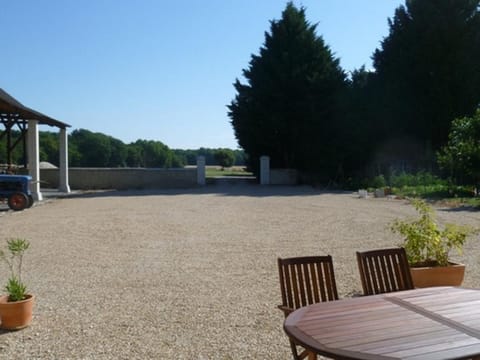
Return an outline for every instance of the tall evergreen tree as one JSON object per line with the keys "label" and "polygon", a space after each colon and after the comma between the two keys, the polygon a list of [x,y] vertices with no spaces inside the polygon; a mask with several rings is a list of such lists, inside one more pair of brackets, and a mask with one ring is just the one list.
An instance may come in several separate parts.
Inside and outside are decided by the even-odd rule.
{"label": "tall evergreen tree", "polygon": [[354,176],[366,176],[368,167],[377,145],[377,141],[383,133],[382,129],[375,123],[373,114],[378,110],[375,101],[374,73],[366,70],[364,66],[359,69],[353,71],[348,82],[348,90],[342,98],[342,105],[343,113],[340,120],[342,125],[342,129],[339,133],[342,141],[338,142],[341,146],[339,153],[343,155],[344,159],[342,163],[345,175],[349,177]]}
{"label": "tall evergreen tree", "polygon": [[316,35],[316,25],[312,25],[306,20],[304,8],[297,9],[290,1],[283,12],[280,20],[271,21],[270,33],[266,32],[264,45],[260,49],[260,55],[252,55],[248,68],[242,71],[247,83],[242,83],[237,79],[234,85],[237,92],[236,96],[229,106],[229,115],[239,144],[249,156],[255,166],[260,155],[267,155],[271,156],[271,165],[275,167],[292,167],[313,172],[319,168],[326,172],[333,167],[335,152],[333,146],[335,142],[335,118],[337,107],[337,94],[345,87],[345,75],[331,51],[322,38]]}
{"label": "tall evergreen tree", "polygon": [[428,157],[446,143],[452,120],[457,117],[472,115],[480,103],[480,25],[479,0],[407,0],[405,6],[397,7],[393,20],[389,20],[390,32],[373,55],[374,65],[380,90],[379,94],[383,111],[379,116],[380,122],[387,122],[390,126],[390,134],[395,133],[415,139],[425,150],[423,155]]}

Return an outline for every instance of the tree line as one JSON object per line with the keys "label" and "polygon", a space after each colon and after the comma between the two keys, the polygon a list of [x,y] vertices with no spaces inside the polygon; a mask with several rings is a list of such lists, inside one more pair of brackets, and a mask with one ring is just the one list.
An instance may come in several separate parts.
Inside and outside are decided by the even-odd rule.
{"label": "tree line", "polygon": [[[108,135],[83,129],[75,129],[68,137],[68,148],[69,166],[74,167],[134,167],[157,168],[176,168],[188,165],[196,165],[196,156],[204,156],[207,165],[225,165],[222,155],[228,154],[228,165],[245,165],[245,153],[241,150],[202,148],[194,150],[171,149],[160,141],[150,140],[139,140],[126,144],[120,140]],[[39,131],[40,161],[45,161],[57,166],[59,165],[59,134],[54,132]],[[12,152],[12,161],[16,164],[24,164],[24,155],[22,146],[17,145]],[[0,163],[6,163],[6,138],[0,140]],[[20,131],[12,131],[12,144],[20,138]]]}
{"label": "tree line", "polygon": [[279,20],[273,20],[258,54],[252,54],[248,67],[242,71],[242,78],[234,83],[236,95],[229,105],[229,116],[239,145],[244,149],[254,169],[261,155],[269,155],[273,167],[295,168],[319,182],[333,181],[347,183],[352,180],[392,172],[425,170],[459,172],[461,167],[453,168],[452,153],[445,150],[451,138],[452,120],[459,118],[473,118],[480,104],[480,0],[406,0],[388,21],[389,32],[372,55],[373,69],[359,68],[348,74],[341,66],[331,49],[317,33],[317,26],[307,21],[305,8],[288,3]]}

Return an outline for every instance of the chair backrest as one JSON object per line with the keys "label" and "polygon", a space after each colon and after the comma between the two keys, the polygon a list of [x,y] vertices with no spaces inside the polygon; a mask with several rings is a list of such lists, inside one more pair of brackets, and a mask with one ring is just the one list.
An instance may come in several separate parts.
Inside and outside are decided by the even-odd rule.
{"label": "chair backrest", "polygon": [[333,266],[332,256],[317,256],[289,258],[278,258],[278,264],[283,306],[290,308],[294,310],[300,307],[315,303],[336,300],[338,300],[338,296]]}
{"label": "chair backrest", "polygon": [[405,250],[404,248],[388,248],[361,252],[357,252],[357,259],[364,295],[370,295],[412,289],[414,288]]}

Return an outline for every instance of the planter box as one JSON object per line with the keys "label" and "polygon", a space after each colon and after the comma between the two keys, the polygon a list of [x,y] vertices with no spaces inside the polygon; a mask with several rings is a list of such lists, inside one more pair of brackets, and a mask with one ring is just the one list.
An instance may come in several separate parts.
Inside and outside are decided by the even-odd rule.
{"label": "planter box", "polygon": [[419,288],[437,286],[459,286],[463,283],[465,269],[465,265],[463,264],[450,263],[450,266],[440,267],[442,266],[430,267],[410,267],[410,270],[412,277],[414,287]]}

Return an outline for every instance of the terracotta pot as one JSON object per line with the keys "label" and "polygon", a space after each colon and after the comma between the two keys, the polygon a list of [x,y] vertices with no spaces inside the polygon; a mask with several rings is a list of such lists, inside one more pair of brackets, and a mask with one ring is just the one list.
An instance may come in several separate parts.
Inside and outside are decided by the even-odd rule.
{"label": "terracotta pot", "polygon": [[27,295],[27,298],[24,300],[13,302],[8,302],[8,295],[3,295],[5,296],[0,296],[0,317],[1,321],[0,328],[10,330],[16,330],[24,328],[30,325],[32,318],[32,313],[34,302],[34,295]]}
{"label": "terracotta pot", "polygon": [[416,267],[410,267],[413,283],[415,287],[419,288],[437,286],[460,286],[464,280],[465,264],[449,263],[449,266]]}

